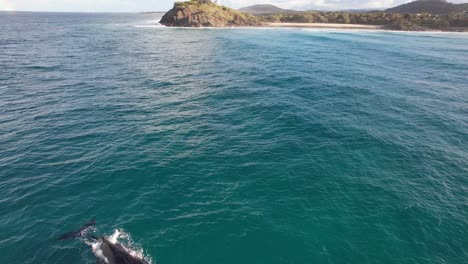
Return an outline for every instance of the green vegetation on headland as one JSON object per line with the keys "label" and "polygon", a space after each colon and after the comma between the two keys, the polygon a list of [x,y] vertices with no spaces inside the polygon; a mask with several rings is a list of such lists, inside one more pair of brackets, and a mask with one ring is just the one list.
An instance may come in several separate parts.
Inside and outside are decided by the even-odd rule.
{"label": "green vegetation on headland", "polygon": [[208,0],[192,0],[184,2],[175,2],[173,9],[169,10],[161,19],[160,23],[167,26],[192,27],[215,27],[238,26],[252,26],[260,24],[258,18],[252,15],[240,12],[236,10],[223,6],[217,5]]}
{"label": "green vegetation on headland", "polygon": [[[269,23],[321,23],[352,24],[373,25],[380,26],[384,29],[412,31],[437,30],[452,31],[465,31],[468,27],[468,13],[455,11],[447,14],[438,14],[437,12],[427,13],[404,14],[388,12],[364,12],[360,13],[352,12],[342,12],[298,11],[256,15],[245,13],[215,4],[209,0],[191,0],[184,2],[176,2],[173,8],[164,15],[160,23],[167,26],[192,27],[215,27],[238,26],[256,26]],[[453,6],[443,0],[422,0],[413,2],[413,5],[409,5],[412,10],[416,10],[415,6],[429,7],[434,8],[433,2],[438,2]],[[463,7],[465,5],[454,5]]]}

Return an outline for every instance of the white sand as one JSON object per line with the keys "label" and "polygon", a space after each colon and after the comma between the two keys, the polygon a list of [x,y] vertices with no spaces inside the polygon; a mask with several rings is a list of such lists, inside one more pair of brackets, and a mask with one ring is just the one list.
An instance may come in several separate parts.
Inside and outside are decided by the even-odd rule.
{"label": "white sand", "polygon": [[324,23],[265,23],[264,26],[271,27],[286,27],[307,28],[327,28],[348,29],[372,29],[370,30],[382,29],[382,26],[371,25],[351,24],[344,24]]}

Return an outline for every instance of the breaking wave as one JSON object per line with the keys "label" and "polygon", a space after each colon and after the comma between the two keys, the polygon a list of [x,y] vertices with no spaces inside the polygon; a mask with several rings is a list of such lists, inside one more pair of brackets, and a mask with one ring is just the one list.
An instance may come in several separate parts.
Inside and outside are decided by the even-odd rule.
{"label": "breaking wave", "polygon": [[166,27],[159,23],[160,19],[160,18],[151,20],[143,21],[142,22],[135,25],[133,25],[133,27],[140,28],[161,28]]}

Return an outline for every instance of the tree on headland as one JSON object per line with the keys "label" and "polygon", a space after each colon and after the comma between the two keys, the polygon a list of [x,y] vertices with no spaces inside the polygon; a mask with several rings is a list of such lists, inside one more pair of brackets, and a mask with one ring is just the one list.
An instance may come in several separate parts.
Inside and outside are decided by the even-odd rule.
{"label": "tree on headland", "polygon": [[301,23],[327,23],[352,24],[379,25],[389,29],[402,30],[414,30],[437,29],[447,30],[451,27],[468,27],[468,18],[462,13],[457,13],[445,15],[436,15],[427,13],[417,14],[403,14],[395,13],[373,12],[362,13],[344,12],[328,12],[306,11],[304,12],[284,13],[259,16],[260,21],[265,22]]}
{"label": "tree on headland", "polygon": [[180,2],[176,2],[173,8],[166,13],[160,21],[160,23],[167,26],[190,27],[214,27],[239,26],[258,25],[258,18],[252,15],[243,13],[233,9],[215,4],[210,0],[189,0],[191,1]]}

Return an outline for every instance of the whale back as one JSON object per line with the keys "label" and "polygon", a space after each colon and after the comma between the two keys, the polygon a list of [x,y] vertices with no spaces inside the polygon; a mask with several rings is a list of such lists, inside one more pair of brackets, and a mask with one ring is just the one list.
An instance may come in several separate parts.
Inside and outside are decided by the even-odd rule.
{"label": "whale back", "polygon": [[109,264],[149,264],[148,262],[144,260],[132,255],[127,249],[120,244],[118,243],[112,243],[108,240],[106,238],[102,238],[103,242],[101,248],[103,252],[103,254],[107,259]]}

